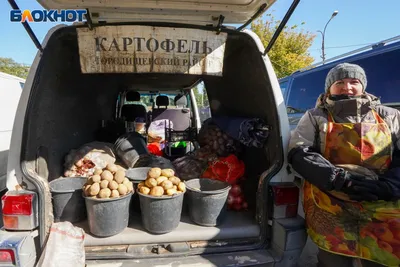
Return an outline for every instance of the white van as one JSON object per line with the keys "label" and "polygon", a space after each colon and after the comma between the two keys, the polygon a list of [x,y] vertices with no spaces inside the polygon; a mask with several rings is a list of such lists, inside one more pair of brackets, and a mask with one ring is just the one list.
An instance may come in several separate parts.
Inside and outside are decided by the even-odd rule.
{"label": "white van", "polygon": [[0,138],[0,192],[6,189],[6,178],[7,168],[8,154],[10,146],[12,130],[16,111],[25,81],[25,80],[19,77],[12,75],[6,73],[0,72]]}
{"label": "white van", "polygon": [[[43,51],[38,53],[31,67],[16,116],[9,159],[7,185],[11,198],[3,203],[3,212],[7,208],[6,222],[14,228],[13,232],[3,229],[0,233],[0,254],[15,266],[33,266],[43,252],[53,220],[53,208],[49,182],[64,176],[64,158],[70,150],[96,139],[104,121],[118,120],[121,103],[125,103],[121,96],[126,96],[129,103],[146,102],[136,96],[143,95],[153,100],[153,95],[166,97],[147,102],[168,109],[171,97],[183,93],[187,98],[190,111],[190,129],[199,130],[200,118],[193,91],[194,87],[202,81],[210,103],[211,116],[217,118],[255,118],[263,120],[268,125],[268,137],[261,147],[244,146],[239,158],[245,163],[246,195],[249,206],[246,212],[229,211],[223,224],[213,227],[200,226],[191,222],[187,214],[183,214],[178,228],[166,234],[154,235],[147,232],[141,227],[140,215],[133,216],[124,232],[106,238],[96,237],[90,233],[87,220],[74,225],[85,229],[86,266],[295,266],[306,240],[304,220],[297,215],[299,192],[287,163],[287,149],[290,131],[284,101],[275,72],[258,36],[244,27],[225,27],[223,23],[236,24],[249,22],[272,5],[275,0],[235,1],[156,1],[38,0],[44,7],[50,9],[87,9],[90,15],[86,23],[55,27],[48,32],[42,44]],[[24,204],[13,210],[15,203]],[[128,97],[126,91],[136,92]],[[26,190],[16,191],[20,186]]]}

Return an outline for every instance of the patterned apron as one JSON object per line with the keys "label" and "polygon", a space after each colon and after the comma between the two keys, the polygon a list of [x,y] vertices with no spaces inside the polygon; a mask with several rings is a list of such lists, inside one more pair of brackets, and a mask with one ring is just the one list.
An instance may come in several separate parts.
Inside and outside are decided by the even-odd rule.
{"label": "patterned apron", "polygon": [[[361,202],[351,201],[346,194],[339,192],[331,192],[325,193],[305,180],[303,188],[303,203],[309,236],[320,248],[335,254],[370,260],[386,266],[400,266],[400,201],[392,202],[381,201],[369,202]],[[324,157],[334,164],[352,164],[365,167],[379,174],[387,170],[391,160],[392,148],[391,132],[385,122],[374,110],[376,123],[335,123],[331,114],[328,115],[328,125]]]}

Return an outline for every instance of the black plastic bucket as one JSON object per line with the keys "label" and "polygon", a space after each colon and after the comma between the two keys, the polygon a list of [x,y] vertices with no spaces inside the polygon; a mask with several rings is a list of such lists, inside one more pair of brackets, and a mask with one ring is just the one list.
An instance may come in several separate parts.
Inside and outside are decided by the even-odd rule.
{"label": "black plastic bucket", "polygon": [[181,217],[183,199],[184,193],[177,194],[172,196],[166,196],[158,197],[147,195],[142,194],[138,192],[140,203],[143,227],[149,232],[155,234],[162,234],[170,232],[177,228],[179,224]]}
{"label": "black plastic bucket", "polygon": [[127,169],[126,173],[126,177],[134,182],[136,182],[138,183],[142,181],[145,181],[147,177],[147,175],[149,171],[152,167],[138,167],[134,168],[131,168]]}
{"label": "black plastic bucket", "polygon": [[[146,180],[147,176],[148,173],[151,168],[152,167],[137,167],[135,168],[129,168],[126,172],[126,177],[132,181],[134,185],[136,191],[138,192],[137,188],[137,184]],[[138,194],[134,194],[132,198],[132,203],[131,207],[132,211],[140,213],[140,200]]]}
{"label": "black plastic bucket", "polygon": [[50,189],[52,196],[53,207],[54,221],[57,222],[68,221],[72,223],[81,221],[86,219],[86,214],[85,201],[82,196],[82,186],[86,183],[87,179],[86,177],[76,177],[72,178],[59,178],[54,180],[49,183]]}
{"label": "black plastic bucket", "polygon": [[147,147],[146,141],[144,137],[138,133],[134,132],[123,135],[117,139],[114,145],[114,149],[116,153],[128,167],[132,168],[138,160],[140,155],[149,154]]}
{"label": "black plastic bucket", "polygon": [[200,178],[196,179],[192,179],[185,182],[187,190],[187,194],[186,198],[188,203],[188,208],[191,220],[197,224],[204,226],[217,226],[224,220],[226,213],[226,204],[227,198],[231,185],[228,183],[222,181],[205,178]]}
{"label": "black plastic bucket", "polygon": [[133,192],[121,197],[106,199],[102,199],[90,197],[85,197],[86,206],[88,218],[89,229],[92,234],[101,237],[106,237],[115,235],[121,232],[128,226],[129,218],[129,208]]}

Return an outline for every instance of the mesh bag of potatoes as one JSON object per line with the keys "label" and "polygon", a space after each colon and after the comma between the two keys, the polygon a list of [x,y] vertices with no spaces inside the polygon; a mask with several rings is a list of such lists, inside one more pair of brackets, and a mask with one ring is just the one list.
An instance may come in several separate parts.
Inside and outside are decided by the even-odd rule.
{"label": "mesh bag of potatoes", "polygon": [[222,156],[224,157],[230,154],[238,154],[241,150],[240,142],[237,141],[221,130],[217,125],[213,123],[211,119],[205,121],[203,126],[201,128],[198,137],[198,141],[200,145],[205,151],[217,154],[218,156]]}
{"label": "mesh bag of potatoes", "polygon": [[176,177],[174,170],[170,169],[163,169],[156,167],[149,169],[147,176],[145,181],[138,184],[138,190],[141,194],[159,197],[164,196],[172,196],[178,194],[184,193],[186,190],[185,183],[181,182],[180,178]]}
{"label": "mesh bag of potatoes", "polygon": [[125,177],[125,171],[114,164],[109,164],[103,169],[95,169],[94,174],[90,177],[88,179],[83,188],[84,195],[87,197],[100,198],[102,199],[115,198],[126,195],[134,191],[133,184],[129,179]]}

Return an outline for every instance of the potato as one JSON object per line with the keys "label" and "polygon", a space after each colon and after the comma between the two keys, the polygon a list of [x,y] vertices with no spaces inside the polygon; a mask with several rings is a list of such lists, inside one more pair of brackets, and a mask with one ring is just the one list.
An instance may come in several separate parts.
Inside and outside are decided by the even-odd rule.
{"label": "potato", "polygon": [[108,188],[105,188],[101,189],[98,196],[101,198],[109,198],[111,195],[111,190]]}
{"label": "potato", "polygon": [[174,188],[173,187],[173,183],[171,181],[167,180],[163,181],[161,185],[164,189],[165,190]]}
{"label": "potato", "polygon": [[161,172],[161,176],[166,176],[168,178],[174,176],[175,174],[174,170],[170,169],[162,169]]}
{"label": "potato", "polygon": [[99,183],[101,180],[101,176],[99,175],[93,175],[91,178],[93,182],[95,182]]}
{"label": "potato", "polygon": [[140,186],[139,192],[143,194],[148,195],[150,192],[150,188],[146,187],[147,186],[142,186],[141,188]]}
{"label": "potato", "polygon": [[148,173],[148,177],[151,178],[159,178],[157,177],[161,176],[161,169],[156,167],[155,168],[151,168]]}
{"label": "potato", "polygon": [[93,183],[90,188],[90,194],[91,196],[95,196],[99,193],[100,189],[100,184],[98,183]]}
{"label": "potato", "polygon": [[102,180],[100,184],[100,187],[101,189],[108,188],[108,186],[110,182],[107,180]]}
{"label": "potato", "polygon": [[119,170],[115,173],[114,178],[114,180],[119,184],[123,183],[123,182],[125,178],[125,171],[121,170]]}
{"label": "potato", "polygon": [[160,186],[156,186],[152,188],[151,187],[150,194],[152,196],[162,196],[164,193],[164,189]]}
{"label": "potato", "polygon": [[127,185],[130,181],[128,178],[124,178],[123,183],[125,185]]}
{"label": "potato", "polygon": [[162,182],[166,180],[168,180],[168,178],[164,176],[161,176],[157,178],[156,177],[157,185],[161,185]]}
{"label": "potato", "polygon": [[128,191],[128,188],[123,184],[119,184],[118,187],[118,191],[121,196],[125,195]]}
{"label": "potato", "polygon": [[98,168],[97,167],[94,171],[94,175],[99,175],[104,171],[102,169]]}
{"label": "potato", "polygon": [[83,165],[83,160],[82,159],[78,160],[76,163],[75,161],[75,166],[78,167],[82,167]]}
{"label": "potato", "polygon": [[117,182],[113,180],[114,181],[109,182],[108,187],[109,188],[112,190],[114,190],[118,189],[118,183]]}
{"label": "potato", "polygon": [[146,178],[145,185],[150,188],[157,186],[157,182],[155,178],[148,178],[147,180]]}
{"label": "potato", "polygon": [[178,190],[177,185],[173,185],[173,189]]}
{"label": "potato", "polygon": [[178,185],[178,190],[184,192],[186,191],[186,187],[184,183],[182,182],[181,181]]}
{"label": "potato", "polygon": [[113,180],[113,176],[111,172],[107,170],[104,170],[101,175],[102,180],[112,181]]}
{"label": "potato", "polygon": [[89,185],[84,185],[82,189],[84,193],[85,196],[90,196],[91,194],[90,193],[90,189],[91,185],[87,184]]}
{"label": "potato", "polygon": [[118,171],[118,169],[116,165],[111,163],[107,165],[106,168],[108,170],[112,173],[114,173]]}
{"label": "potato", "polygon": [[144,182],[140,182],[137,186],[138,189],[142,188],[141,187],[145,186],[145,183]]}
{"label": "potato", "polygon": [[120,196],[118,190],[112,190],[111,192],[111,196],[109,197],[114,198],[115,198]]}
{"label": "potato", "polygon": [[115,164],[118,170],[126,171],[126,169],[120,165],[119,164]]}
{"label": "potato", "polygon": [[173,183],[173,185],[178,185],[181,181],[178,177],[174,176],[170,177],[167,179]]}
{"label": "potato", "polygon": [[133,187],[133,183],[132,182],[128,182],[128,184],[126,185],[128,189],[128,192],[132,192],[134,188]]}
{"label": "potato", "polygon": [[171,195],[177,194],[177,190],[172,188],[168,189],[167,188],[166,192],[168,196],[173,196]]}

